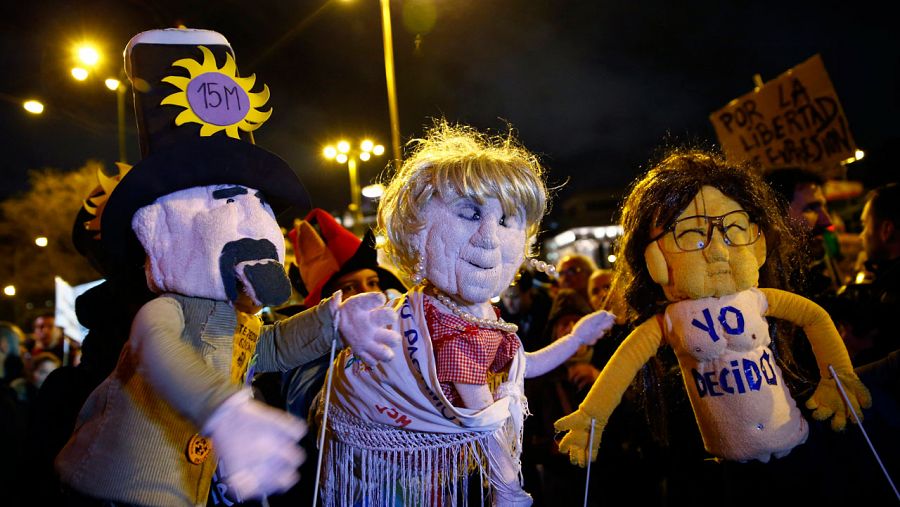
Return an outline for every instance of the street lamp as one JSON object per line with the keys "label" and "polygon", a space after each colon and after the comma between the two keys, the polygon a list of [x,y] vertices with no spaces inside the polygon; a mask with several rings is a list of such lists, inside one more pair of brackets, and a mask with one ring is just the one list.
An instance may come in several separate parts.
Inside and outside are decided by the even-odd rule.
{"label": "street lamp", "polygon": [[[105,86],[111,91],[117,92],[117,136],[119,156],[119,162],[127,163],[127,155],[125,137],[125,98],[126,86],[122,80],[110,77],[104,80]],[[83,44],[76,47],[74,51],[76,62],[79,65],[71,69],[72,77],[79,81],[85,81],[91,72],[87,69],[93,69],[97,67],[101,59],[99,51],[93,46],[89,44]]]}
{"label": "street lamp", "polygon": [[396,92],[395,71],[394,67],[391,20],[390,9],[390,0],[380,0],[382,23],[383,47],[387,91],[388,95],[389,111],[391,127],[394,171],[399,171],[401,162],[402,154],[400,148],[399,117]]}
{"label": "street lamp", "polygon": [[24,102],[23,106],[26,111],[32,114],[37,115],[43,113],[44,109],[44,105],[40,102],[36,100],[29,100]]}
{"label": "street lamp", "polygon": [[357,232],[361,232],[361,226],[363,219],[360,198],[362,194],[358,181],[357,160],[364,162],[370,160],[372,156],[381,156],[384,152],[384,146],[375,143],[367,138],[359,143],[358,148],[353,148],[348,141],[342,140],[334,145],[326,146],[323,151],[325,158],[335,161],[340,164],[347,163],[350,181],[351,201],[349,209],[354,219],[353,227]]}

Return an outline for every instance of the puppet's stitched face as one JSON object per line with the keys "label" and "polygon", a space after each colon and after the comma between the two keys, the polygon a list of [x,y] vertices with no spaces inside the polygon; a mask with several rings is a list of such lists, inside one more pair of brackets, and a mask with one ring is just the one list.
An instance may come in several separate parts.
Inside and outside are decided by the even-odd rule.
{"label": "puppet's stitched face", "polygon": [[426,278],[440,290],[469,304],[483,303],[500,294],[511,282],[524,257],[526,234],[524,211],[512,216],[506,216],[498,198],[489,197],[481,204],[470,198],[451,194],[443,197],[435,195],[425,207],[426,224],[422,237],[426,271]]}
{"label": "puppet's stitched face", "polygon": [[[708,245],[700,250],[682,251],[676,246],[673,234],[667,233],[657,241],[668,266],[668,284],[662,285],[668,301],[675,301],[708,297],[719,297],[735,293],[756,286],[758,281],[758,270],[761,263],[754,250],[754,245],[740,246],[727,245],[720,230],[716,228],[713,232]],[[744,209],[737,203],[712,186],[704,186],[677,219],[699,216],[717,217],[735,211]],[[702,221],[704,230],[706,226]]]}
{"label": "puppet's stitched face", "polygon": [[258,305],[279,304],[290,296],[290,285],[283,268],[284,242],[273,213],[261,192],[247,187],[231,185],[214,185],[186,189],[163,196],[151,205],[140,208],[133,218],[132,225],[149,258],[149,281],[152,289],[214,299],[235,301],[241,290]]}

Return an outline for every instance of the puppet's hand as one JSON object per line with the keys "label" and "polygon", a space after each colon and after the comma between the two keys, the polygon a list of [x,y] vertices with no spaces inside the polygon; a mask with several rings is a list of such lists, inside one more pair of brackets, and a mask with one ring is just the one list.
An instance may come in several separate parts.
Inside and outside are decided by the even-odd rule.
{"label": "puppet's hand", "polygon": [[337,292],[332,299],[339,306],[338,328],[344,341],[352,350],[353,354],[369,365],[373,365],[380,361],[390,361],[395,355],[394,351],[400,344],[399,317],[396,311],[386,305],[386,299],[383,293],[362,293],[341,301],[341,293]]}
{"label": "puppet's hand", "polygon": [[[806,403],[807,408],[813,410],[813,418],[817,420],[826,420],[833,416],[831,426],[834,431],[840,431],[845,428],[850,409],[846,406],[833,378],[823,378],[811,397]],[[847,373],[838,372],[839,379],[858,417],[862,420],[863,416],[860,407],[868,409],[871,405],[871,396],[867,388],[853,372]]]}
{"label": "puppet's hand", "polygon": [[241,499],[257,498],[269,494],[286,491],[299,480],[297,469],[306,457],[298,442],[306,432],[306,424],[286,412],[272,408],[251,399],[249,389],[244,389],[227,399],[212,415],[204,426],[202,432],[210,436],[219,459],[219,468],[225,483],[236,492]]}
{"label": "puppet's hand", "polygon": [[615,323],[615,315],[606,311],[600,310],[585,316],[580,319],[573,328],[572,332],[583,345],[593,345],[600,338],[612,328]]}
{"label": "puppet's hand", "polygon": [[[561,453],[567,453],[571,463],[582,467],[586,467],[588,446],[590,442],[591,416],[580,409],[558,420],[554,424],[556,431],[569,431],[559,443],[559,449]],[[602,432],[607,421],[595,420],[593,440],[590,452],[590,461],[596,460]]]}

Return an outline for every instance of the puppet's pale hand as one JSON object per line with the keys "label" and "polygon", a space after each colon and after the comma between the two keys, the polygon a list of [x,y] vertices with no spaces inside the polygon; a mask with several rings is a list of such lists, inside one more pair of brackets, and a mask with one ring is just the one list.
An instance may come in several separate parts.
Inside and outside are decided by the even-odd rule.
{"label": "puppet's pale hand", "polygon": [[333,304],[338,305],[338,327],[345,344],[351,348],[354,355],[369,365],[373,365],[381,361],[390,361],[395,355],[394,350],[400,346],[399,317],[396,311],[387,306],[384,294],[377,292],[358,294],[343,301],[339,290],[332,299]]}
{"label": "puppet's pale hand", "polygon": [[[568,454],[571,463],[583,467],[587,465],[587,450],[590,440],[591,416],[580,409],[558,420],[553,424],[557,432],[568,431],[559,443],[559,452]],[[606,421],[597,419],[594,424],[594,434],[590,460],[594,461],[597,456],[602,432],[606,425]]]}
{"label": "puppet's pale hand", "polygon": [[[806,407],[814,411],[812,415],[816,420],[826,420],[831,417],[831,426],[834,431],[840,431],[845,428],[847,420],[851,410],[846,406],[833,378],[823,378],[810,398],[806,403]],[[862,420],[863,416],[860,407],[868,409],[871,405],[871,396],[868,390],[860,380],[855,373],[838,372],[839,379],[858,417]]]}
{"label": "puppet's pale hand", "polygon": [[615,315],[604,310],[600,310],[585,316],[580,319],[573,328],[572,332],[583,345],[594,345],[596,341],[608,332],[612,328],[615,323]]}
{"label": "puppet's pale hand", "polygon": [[225,482],[242,499],[257,498],[269,494],[286,491],[300,479],[297,469],[306,457],[298,442],[306,432],[306,424],[301,420],[283,411],[272,408],[251,399],[249,389],[245,389],[229,397],[212,415],[204,426],[202,432],[210,436],[219,459],[219,468]]}

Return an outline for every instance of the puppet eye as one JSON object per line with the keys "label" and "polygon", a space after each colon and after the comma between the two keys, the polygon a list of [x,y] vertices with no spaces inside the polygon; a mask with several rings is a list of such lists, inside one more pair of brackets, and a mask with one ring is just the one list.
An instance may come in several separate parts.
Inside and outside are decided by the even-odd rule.
{"label": "puppet eye", "polygon": [[698,228],[688,229],[677,232],[677,239],[685,239],[692,242],[692,238],[695,234],[700,236],[705,237],[706,231],[702,229]]}
{"label": "puppet eye", "polygon": [[508,225],[507,224],[507,219],[506,215],[504,215],[500,218],[499,223],[499,225],[504,226]]}
{"label": "puppet eye", "polygon": [[226,203],[234,203],[235,201],[236,200],[232,198],[228,198],[226,201]]}
{"label": "puppet eye", "polygon": [[474,207],[470,208],[466,208],[458,215],[462,218],[472,221],[477,221],[481,220],[481,215],[479,209]]}

